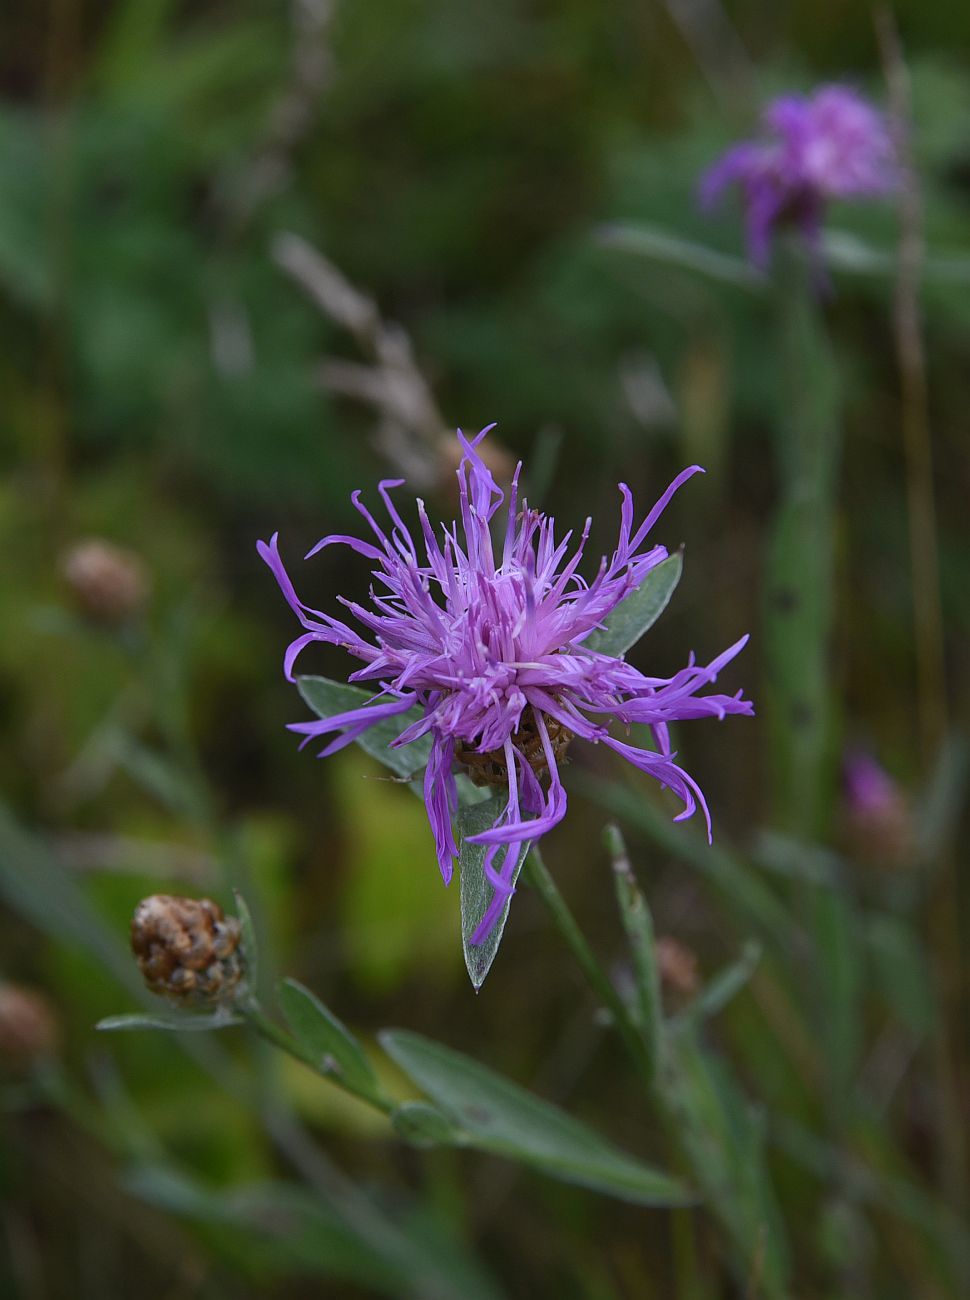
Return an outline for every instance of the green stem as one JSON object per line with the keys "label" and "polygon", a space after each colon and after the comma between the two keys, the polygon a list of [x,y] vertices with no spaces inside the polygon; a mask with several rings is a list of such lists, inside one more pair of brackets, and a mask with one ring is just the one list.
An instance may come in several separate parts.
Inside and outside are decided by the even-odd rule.
{"label": "green stem", "polygon": [[[836,495],[841,444],[839,376],[807,253],[794,238],[778,250],[777,293],[780,398],[777,425],[778,512],[769,546],[765,635],[772,771],[775,781],[775,820],[785,831],[806,842],[822,838],[830,818],[834,789],[833,700],[830,665],[833,608]],[[859,975],[854,915],[843,888],[807,887],[802,901],[813,930],[820,981],[820,1033],[828,1069],[830,1118],[836,1128],[845,1123],[856,1065],[860,1036]]]}
{"label": "green stem", "polygon": [[306,1049],[299,1041],[289,1035],[282,1027],[269,1017],[254,997],[236,1007],[239,1012],[260,1036],[309,1068],[320,1077],[340,1088],[384,1115],[390,1116],[396,1108],[393,1102],[379,1093],[360,1089],[348,1083],[328,1068],[319,1055]]}
{"label": "green stem", "polygon": [[[684,1108],[677,1063],[658,1042],[655,1057],[642,1035],[647,1026],[638,1024],[602,969],[539,854],[533,846],[523,868],[523,876],[533,885],[580,967],[593,994],[611,1011],[614,1023],[636,1065],[665,1134],[708,1201],[711,1212],[719,1222],[727,1240],[735,1246],[738,1272],[746,1272],[754,1246],[735,1211],[734,1197],[737,1189],[726,1184],[727,1174],[716,1159],[717,1151],[706,1134],[699,1140],[692,1140],[691,1127],[693,1112]],[[772,1300],[783,1300],[787,1293],[773,1262],[771,1277],[765,1280],[764,1295]],[[649,1016],[657,1015],[653,1029],[661,1039],[665,1034],[658,1000],[649,997]],[[616,831],[609,841],[612,850],[623,846]],[[637,925],[637,943],[644,941],[645,931]],[[652,962],[650,954],[641,954],[646,967]],[[649,983],[649,970],[644,971]]]}
{"label": "green stem", "polygon": [[768,549],[765,620],[765,642],[776,822],[795,835],[809,839],[819,833],[830,804],[831,772],[829,658],[832,610],[835,492],[840,446],[840,409],[838,375],[804,249],[793,243],[779,247],[776,292],[780,390],[777,428],[778,509]]}
{"label": "green stem", "polygon": [[652,1089],[654,1070],[649,1051],[626,1005],[592,951],[554,881],[537,847],[533,846],[523,867],[523,876],[536,890],[580,968],[592,992],[609,1012],[637,1068],[647,1085]]}
{"label": "green stem", "polygon": [[604,840],[611,857],[619,907],[632,957],[637,994],[638,1028],[649,1058],[651,1083],[656,1085],[662,1061],[664,1027],[660,988],[660,977],[657,965],[653,922],[648,904],[636,881],[622,836],[618,828],[611,824],[604,830]]}

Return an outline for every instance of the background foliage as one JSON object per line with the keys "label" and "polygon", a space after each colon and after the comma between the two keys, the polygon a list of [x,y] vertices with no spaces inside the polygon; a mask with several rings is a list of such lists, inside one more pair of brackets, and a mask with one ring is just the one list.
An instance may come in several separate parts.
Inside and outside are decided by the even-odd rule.
{"label": "background foliage", "polygon": [[[467,984],[458,933],[458,889],[442,890],[422,807],[356,749],[319,765],[282,729],[304,709],[278,671],[291,620],[254,547],[278,527],[288,557],[353,522],[348,492],[396,469],[401,446],[421,446],[428,498],[450,511],[448,464],[427,459],[427,418],[390,437],[388,411],[347,396],[374,341],[350,336],[284,269],[280,235],[299,234],[405,329],[445,426],[499,423],[501,444],[530,465],[530,492],[563,521],[595,515],[594,543],[610,543],[620,477],[646,502],[687,462],[707,465],[670,508],[657,537],[689,546],[674,603],[634,654],[657,673],[756,633],[730,678],[758,703],[764,692],[765,553],[777,487],[772,448],[785,400],[766,298],[684,266],[675,252],[624,253],[604,233],[621,223],[740,256],[739,216],[702,217],[693,201],[697,175],[774,90],[844,76],[885,97],[868,5],[749,5],[492,1],[488,6],[417,0],[176,5],[173,0],[8,5],[0,21],[0,375],[2,447],[0,974],[46,991],[61,1027],[57,1067],[4,1085],[0,1159],[0,1290],[24,1297],[305,1295],[407,1293],[582,1297],[759,1295],[758,1254],[740,1278],[704,1209],[652,1210],[603,1199],[486,1155],[402,1146],[382,1118],[242,1036],[94,1035],[95,1021],[144,1000],[124,943],[134,902],[158,890],[230,897],[230,882],[254,898],[265,960],[308,984],[367,1040],[388,1024],[430,1035],[528,1086],[647,1160],[670,1163],[664,1134],[532,892],[519,890],[498,961],[477,998]],[[747,985],[683,1048],[695,1104],[717,1107],[742,1180],[749,1142],[763,1145],[797,1296],[955,1297],[966,1292],[967,973],[962,731],[967,721],[970,259],[970,18],[956,6],[901,4],[897,14],[910,68],[929,257],[923,289],[946,658],[946,727],[920,740],[898,367],[892,328],[894,210],[861,207],[832,214],[846,250],[824,309],[845,399],[836,515],[832,711],[837,745],[867,747],[900,782],[903,819],[887,846],[857,831],[832,782],[819,845],[786,839],[768,794],[773,774],[763,721],[689,727],[676,741],[715,810],[715,850],[667,821],[668,805],[596,751],[573,762],[570,820],[545,848],[561,890],[621,988],[630,977],[601,825],[619,815],[659,933],[689,947],[705,983],[757,937],[765,954]],[[92,534],[136,551],[152,579],[146,614],[118,631],[85,620],[63,575],[64,552]],[[359,561],[325,551],[300,583],[321,606],[367,582]],[[837,907],[803,952],[806,889],[821,881]],[[341,656],[321,654],[312,670],[339,677]],[[349,1230],[334,1205],[360,1210]]]}

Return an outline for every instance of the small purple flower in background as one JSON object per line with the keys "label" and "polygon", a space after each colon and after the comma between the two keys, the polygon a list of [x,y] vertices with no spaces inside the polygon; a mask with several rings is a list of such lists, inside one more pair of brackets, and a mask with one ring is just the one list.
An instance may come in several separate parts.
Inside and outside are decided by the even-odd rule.
{"label": "small purple flower in background", "polygon": [[828,84],[808,96],[784,96],[769,103],[762,116],[762,134],[755,140],[741,142],[727,151],[700,179],[700,198],[706,208],[718,202],[727,188],[737,183],[743,196],[749,257],[756,266],[764,267],[769,260],[771,239],[776,226],[788,224],[798,228],[811,248],[816,249],[827,202],[836,199],[863,199],[883,197],[897,189],[901,177],[887,117],[848,87]]}
{"label": "small purple flower in background", "polygon": [[[702,793],[671,752],[667,724],[674,720],[753,713],[752,704],[738,695],[698,694],[745,645],[745,636],[704,667],[693,660],[671,678],[647,677],[623,660],[584,645],[607,617],[669,554],[663,545],[647,546],[647,535],[678,488],[699,469],[696,465],[680,473],[637,527],[631,493],[623,483],[619,536],[613,555],[602,559],[591,582],[578,574],[591,520],[575,542],[569,532],[557,541],[554,520],[518,500],[519,464],[509,490],[503,536],[493,540],[490,525],[506,498],[476,449],[488,428],[471,440],[457,433],[463,456],[458,470],[460,522],[433,530],[422,501],[417,502],[418,543],[389,495],[402,480],[384,480],[377,487],[390,521],[385,530],[354,493],[351,500],[372,530],[374,542],[337,534],[323,538],[306,558],[335,543],[348,545],[374,565],[369,608],[342,597],[341,602],[364,631],[300,602],[279,555],[276,536],[257,547],[306,631],[287,648],[283,670],[290,681],[298,653],[315,641],[339,645],[364,664],[348,680],[375,683],[375,695],[366,705],[323,719],[290,725],[307,740],[337,734],[319,751],[322,758],[355,741],[373,724],[417,708],[421,714],[392,744],[400,747],[428,735],[432,745],[424,777],[424,796],[442,874],[448,883],[458,851],[452,822],[459,806],[455,770],[465,770],[477,784],[497,785],[508,793],[504,812],[493,827],[468,839],[486,846],[483,870],[495,894],[471,941],[480,944],[496,923],[509,896],[521,845],[539,838],[564,818],[567,802],[558,767],[573,737],[608,746],[675,793],[684,805],[678,821],[701,807],[710,833],[710,817]],[[645,750],[609,735],[609,720],[650,725],[658,749]]]}
{"label": "small purple flower in background", "polygon": [[855,748],[844,755],[842,778],[845,824],[854,849],[860,857],[879,860],[890,865],[896,865],[911,855],[915,846],[912,812],[907,794],[895,779],[867,752]]}
{"label": "small purple flower in background", "polygon": [[869,754],[859,749],[846,754],[843,771],[843,783],[847,807],[853,815],[863,818],[881,817],[892,811],[899,803],[900,791],[896,782],[882,766]]}

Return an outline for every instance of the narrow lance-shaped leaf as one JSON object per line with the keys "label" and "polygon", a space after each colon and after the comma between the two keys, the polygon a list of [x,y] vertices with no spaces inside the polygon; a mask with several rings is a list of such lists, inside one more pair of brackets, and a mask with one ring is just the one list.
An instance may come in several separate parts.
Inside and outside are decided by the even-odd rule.
{"label": "narrow lance-shaped leaf", "polygon": [[127,1013],[105,1017],[96,1024],[95,1028],[100,1031],[159,1030],[173,1032],[200,1032],[220,1029],[243,1023],[240,1017],[227,1008],[221,1008],[214,1012],[193,1014],[186,1013],[167,1016],[161,1014],[139,1013]]}
{"label": "narrow lance-shaped leaf", "polygon": [[320,1070],[331,1075],[350,1090],[371,1098],[380,1094],[375,1073],[359,1042],[333,1013],[307,988],[295,980],[286,979],[279,986],[278,997],[283,1014],[301,1048]]}
{"label": "narrow lance-shaped leaf", "polygon": [[408,1101],[396,1107],[390,1117],[394,1129],[401,1138],[414,1146],[428,1148],[438,1145],[461,1145],[464,1136],[440,1110],[424,1102]]}
{"label": "narrow lance-shaped leaf", "polygon": [[[506,805],[506,796],[495,796],[483,802],[461,807],[456,817],[456,829],[459,841],[460,904],[463,949],[467,971],[476,991],[484,982],[502,940],[511,902],[510,895],[492,929],[482,942],[474,944],[471,940],[492,899],[493,889],[486,879],[483,868],[487,845],[469,842],[467,837],[487,830],[494,826]],[[514,888],[529,848],[528,842],[510,849],[516,855],[510,881]]]}
{"label": "narrow lance-shaped leaf", "polygon": [[391,1057],[422,1088],[446,1116],[465,1132],[468,1145],[523,1162],[564,1181],[580,1184],[634,1203],[649,1205],[683,1205],[693,1199],[688,1189],[678,1180],[621,1151],[579,1121],[462,1054],[405,1030],[388,1030],[381,1033],[380,1042]]}
{"label": "narrow lance-shaped leaf", "polygon": [[749,981],[761,957],[761,945],[755,941],[749,941],[745,945],[739,958],[719,972],[678,1018],[678,1024],[695,1023],[718,1014]]}
{"label": "narrow lance-shaped leaf", "polygon": [[254,923],[251,911],[245,898],[239,890],[233,890],[240,928],[242,952],[245,965],[246,981],[250,989],[255,991],[258,987],[259,970],[258,961],[258,947]]}
{"label": "narrow lance-shaped leaf", "polygon": [[670,1041],[673,1086],[667,1088],[669,1123],[676,1124],[711,1213],[718,1218],[734,1246],[735,1269],[743,1283],[750,1281],[750,1260],[761,1258],[760,1294],[767,1300],[787,1300],[789,1263],[785,1227],[780,1218],[764,1154],[761,1125],[726,1062],[706,1052],[688,1025]]}
{"label": "narrow lance-shaped leaf", "polygon": [[[398,749],[390,748],[391,742],[422,716],[420,709],[415,708],[403,714],[377,722],[360,736],[357,742],[365,751],[405,780],[423,770],[430,754],[431,742],[426,735]],[[320,717],[325,719],[364,705],[372,698],[374,693],[349,684],[315,676],[302,676],[297,678],[297,685],[304,701]]]}
{"label": "narrow lance-shaped leaf", "polygon": [[607,248],[649,260],[657,264],[685,270],[716,282],[757,293],[764,290],[766,278],[743,261],[707,246],[687,241],[669,232],[653,226],[615,224],[602,227],[598,233],[598,242]]}
{"label": "narrow lance-shaped leaf", "polygon": [[666,608],[681,578],[683,565],[681,552],[676,552],[650,571],[644,581],[627,596],[605,619],[605,627],[594,630],[583,642],[585,648],[607,655],[619,656],[629,649],[649,630]]}
{"label": "narrow lance-shaped leaf", "polygon": [[652,915],[634,876],[622,837],[617,827],[611,825],[606,828],[604,837],[612,859],[617,897],[631,955],[637,991],[637,1024],[647,1048],[651,1075],[655,1080],[661,1060],[664,1038],[664,1026]]}

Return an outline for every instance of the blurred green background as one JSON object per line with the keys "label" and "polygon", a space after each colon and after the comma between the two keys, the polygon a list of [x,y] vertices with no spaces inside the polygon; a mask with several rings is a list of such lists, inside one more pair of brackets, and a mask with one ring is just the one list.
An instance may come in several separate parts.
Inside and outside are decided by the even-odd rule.
{"label": "blurred green background", "polygon": [[[740,215],[698,213],[696,176],[778,90],[845,78],[886,100],[869,5],[491,0],[298,0],[294,5],[146,0],[7,2],[0,17],[0,533],[2,537],[0,977],[45,992],[58,1027],[58,1082],[38,1089],[8,1064],[0,1129],[0,1294],[21,1297],[395,1295],[363,1260],[273,1235],[273,1212],[239,1211],[230,1189],[296,1173],[238,1082],[245,1055],[231,1034],[184,1049],[167,1035],[96,1036],[97,1018],[136,1005],[139,980],[124,951],[131,909],[148,892],[227,895],[229,877],[257,898],[266,950],[366,1037],[388,1023],[423,1031],[492,1065],[653,1159],[664,1150],[624,1062],[535,898],[520,890],[496,967],[475,997],[461,962],[457,890],[442,889],[422,806],[354,749],[319,764],[282,727],[306,712],[279,669],[294,623],[254,545],[277,529],[302,596],[318,606],[367,590],[366,565],[337,548],[302,569],[297,558],[322,534],[356,529],[348,493],[403,470],[446,518],[453,503],[445,429],[497,422],[499,446],[526,460],[530,495],[566,524],[594,514],[594,552],[615,537],[618,478],[647,506],[685,463],[707,466],[665,514],[656,539],[687,546],[684,581],[635,661],[661,674],[754,633],[725,686],[761,700],[764,551],[776,492],[773,445],[781,397],[772,318],[763,298],[664,258],[610,248],[604,227],[638,224],[740,258]],[[911,2],[896,7],[909,66],[929,260],[923,291],[947,676],[944,726],[920,729],[899,374],[892,323],[896,216],[890,204],[832,213],[846,248],[823,311],[840,369],[845,413],[835,532],[834,745],[867,748],[899,782],[895,821],[860,828],[833,793],[822,843],[810,852],[769,837],[771,764],[761,720],[688,726],[676,744],[711,801],[717,846],[797,912],[791,877],[831,867],[852,921],[832,942],[849,1024],[846,1060],[831,1066],[820,975],[810,960],[795,984],[771,975],[772,956],[710,1030],[711,1047],[760,1110],[798,1297],[955,1297],[966,1293],[966,1251],[952,1247],[966,1204],[969,1065],[961,731],[968,717],[970,411],[970,11]],[[322,1147],[407,1229],[478,1259],[501,1296],[710,1297],[742,1294],[704,1213],[627,1207],[475,1154],[414,1153],[299,1067],[262,1061]],[[626,827],[659,933],[680,942],[690,971],[706,980],[752,937],[752,920],[685,829],[646,814]],[[668,808],[646,781],[595,752],[575,756],[569,822],[548,838],[546,860],[598,950],[623,979],[621,934],[600,834],[605,808]],[[97,600],[77,577],[77,544],[94,537],[133,553],[130,617]],[[824,1081],[832,1067],[850,1079],[851,1116],[833,1120]],[[179,1189],[142,1176],[161,1150],[185,1172]],[[341,676],[342,657],[321,652],[304,670]]]}

